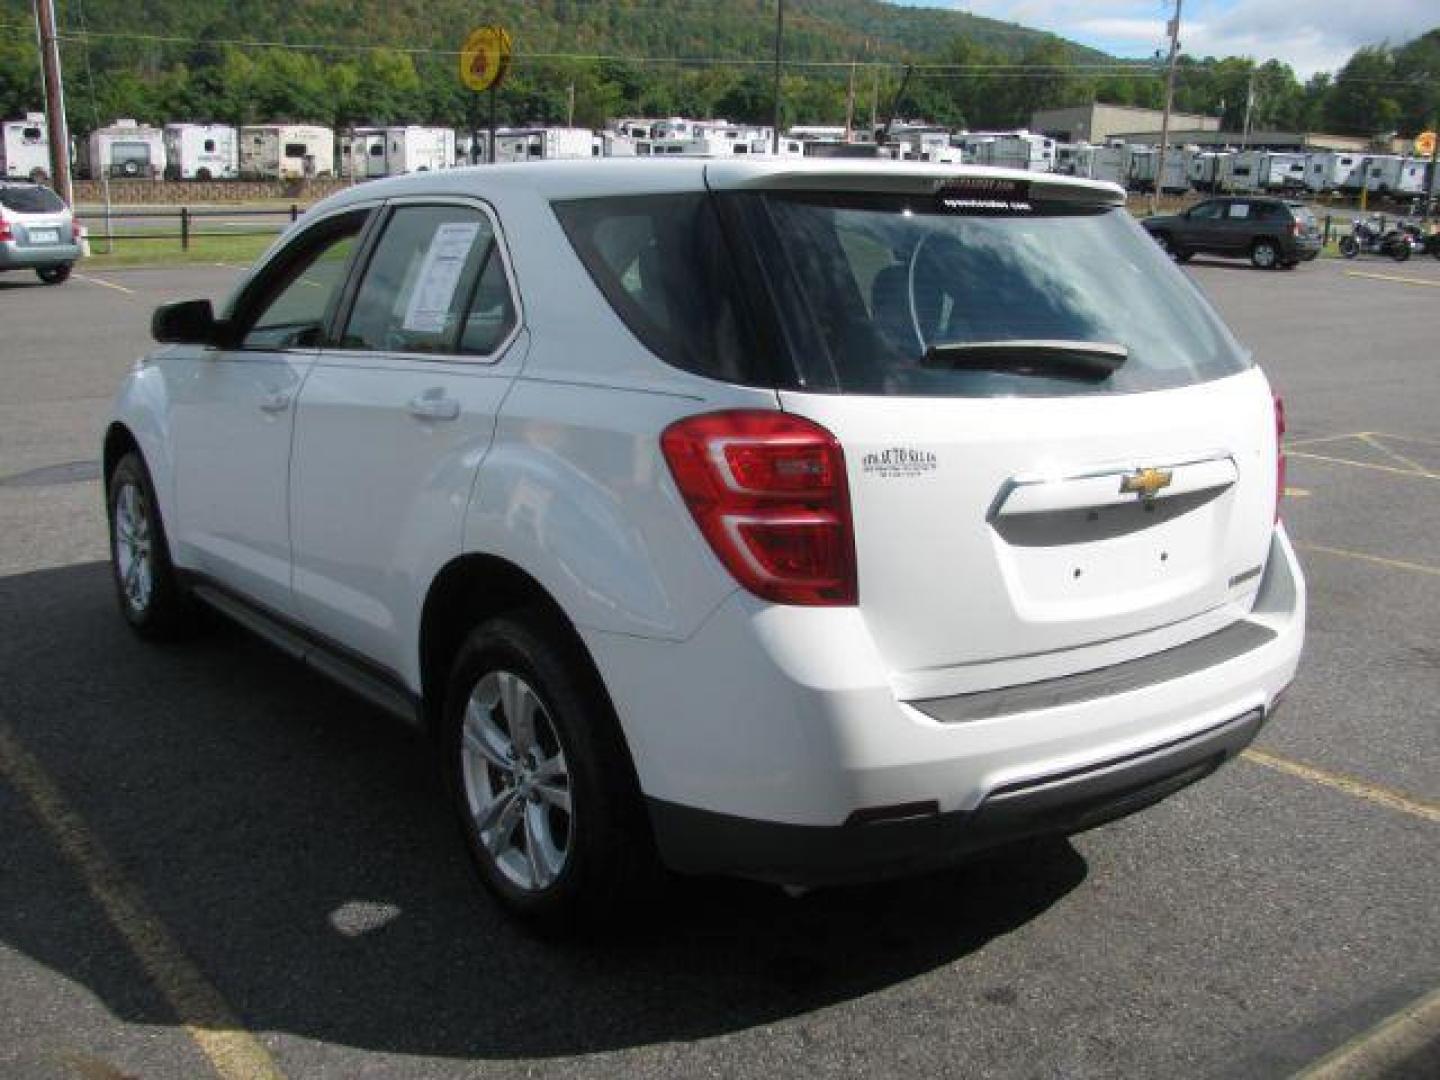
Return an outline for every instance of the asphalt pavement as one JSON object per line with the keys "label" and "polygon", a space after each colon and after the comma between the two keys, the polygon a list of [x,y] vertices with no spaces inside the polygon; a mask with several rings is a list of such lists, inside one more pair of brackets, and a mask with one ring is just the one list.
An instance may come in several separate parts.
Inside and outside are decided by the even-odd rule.
{"label": "asphalt pavement", "polygon": [[[1435,343],[1440,261],[1323,261],[1283,273],[1197,258],[1189,268],[1284,394],[1290,418],[1290,493],[1283,509],[1311,584],[1309,635],[1300,677],[1251,756],[1144,813],[1075,838],[1028,845],[935,877],[791,897],[739,881],[675,881],[599,941],[538,942],[509,923],[471,883],[459,841],[432,791],[430,756],[421,738],[237,630],[221,626],[180,647],[142,645],[120,623],[109,582],[95,457],[110,393],[146,344],[149,311],[164,299],[225,295],[237,271],[215,267],[86,272],[58,289],[0,276],[0,902],[0,1074],[8,1076],[771,1076],[824,1074],[896,1077],[1287,1076],[1362,1038],[1384,1064],[1352,1075],[1440,1076],[1440,1029],[1418,1005],[1440,985],[1440,355]],[[1366,1034],[1408,1008],[1422,1021]]]}

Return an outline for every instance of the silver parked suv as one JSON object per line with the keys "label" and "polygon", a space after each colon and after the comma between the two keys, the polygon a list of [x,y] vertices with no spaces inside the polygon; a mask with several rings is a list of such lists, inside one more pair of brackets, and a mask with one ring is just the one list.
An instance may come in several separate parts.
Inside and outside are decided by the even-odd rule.
{"label": "silver parked suv", "polygon": [[0,183],[0,271],[33,269],[43,283],[59,284],[68,279],[74,264],[81,256],[79,234],[70,209],[54,191],[42,185],[30,183]]}

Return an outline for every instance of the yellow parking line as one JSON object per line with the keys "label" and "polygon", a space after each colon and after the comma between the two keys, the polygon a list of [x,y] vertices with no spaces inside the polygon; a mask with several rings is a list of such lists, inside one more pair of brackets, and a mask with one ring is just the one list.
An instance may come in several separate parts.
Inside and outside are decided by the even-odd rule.
{"label": "yellow parking line", "polygon": [[1287,452],[1287,456],[1298,458],[1373,470],[1390,474],[1435,480],[1440,478],[1440,474],[1424,470],[1420,471],[1367,462],[1363,462],[1300,451]]}
{"label": "yellow parking line", "polygon": [[73,275],[76,279],[124,293],[128,295],[134,295],[135,291],[127,287],[101,279],[77,273]]}
{"label": "yellow parking line", "polygon": [[1432,1041],[1440,1037],[1440,989],[1435,989],[1296,1074],[1295,1080],[1358,1080],[1385,1075],[1400,1075],[1406,1063],[1414,1061]]}
{"label": "yellow parking line", "polygon": [[1428,469],[1409,458],[1384,445],[1371,433],[1366,433],[1360,437],[1365,444],[1385,454],[1402,465],[1422,473],[1429,473]]}
{"label": "yellow parking line", "polygon": [[1432,287],[1440,287],[1440,280],[1426,279],[1379,273],[1355,271],[1345,271],[1346,276],[1352,277],[1372,279],[1408,284]]}
{"label": "yellow parking line", "polygon": [[93,898],[175,1011],[180,1022],[223,1080],[283,1080],[283,1075],[263,1045],[244,1028],[220,993],[175,943],[162,923],[149,909],[140,890],[129,881],[35,757],[18,740],[9,725],[0,720],[0,774],[18,790],[64,856],[72,863]]}
{"label": "yellow parking line", "polygon": [[1440,823],[1440,805],[1385,787],[1371,784],[1340,774],[1298,762],[1252,747],[1242,751],[1241,757],[1253,763],[1351,795],[1431,822]]}
{"label": "yellow parking line", "polygon": [[1358,560],[1372,563],[1390,568],[1431,575],[1440,576],[1440,568],[1419,563],[1393,559],[1372,554],[1310,543],[1296,543],[1296,547],[1302,550]]}
{"label": "yellow parking line", "polygon": [[1361,438],[1372,433],[1368,432],[1355,432],[1328,436],[1307,438],[1285,442],[1284,449],[1288,451],[1294,448],[1325,443]]}

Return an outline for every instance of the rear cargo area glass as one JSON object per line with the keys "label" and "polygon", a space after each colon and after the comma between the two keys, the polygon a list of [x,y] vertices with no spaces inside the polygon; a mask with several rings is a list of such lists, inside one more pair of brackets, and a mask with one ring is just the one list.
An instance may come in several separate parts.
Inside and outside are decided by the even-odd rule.
{"label": "rear cargo area glass", "polygon": [[[897,195],[774,193],[736,195],[767,270],[790,341],[801,343],[796,355],[806,387],[858,394],[986,397],[1132,393],[1181,387],[1230,375],[1248,368],[1249,360],[1201,295],[1122,208],[1033,203],[1023,212],[953,212],[934,198]],[[1084,342],[1124,346],[1129,356],[1119,369],[1104,379],[1080,379],[1047,372],[1044,349],[1037,349],[1025,372],[956,370],[943,364],[943,345],[1016,340]]]}

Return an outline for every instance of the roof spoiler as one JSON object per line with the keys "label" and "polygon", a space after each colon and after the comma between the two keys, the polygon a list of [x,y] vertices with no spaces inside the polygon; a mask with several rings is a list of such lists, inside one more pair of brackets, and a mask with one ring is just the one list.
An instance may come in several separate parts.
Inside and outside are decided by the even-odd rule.
{"label": "roof spoiler", "polygon": [[821,168],[780,168],[759,171],[751,164],[716,162],[706,165],[706,181],[711,190],[757,190],[908,194],[932,198],[948,191],[964,191],[981,195],[987,188],[1014,193],[1023,189],[1031,200],[1099,206],[1125,206],[1127,193],[1116,184],[1026,171],[919,165],[901,166],[881,162],[849,163],[837,169],[832,158]]}

